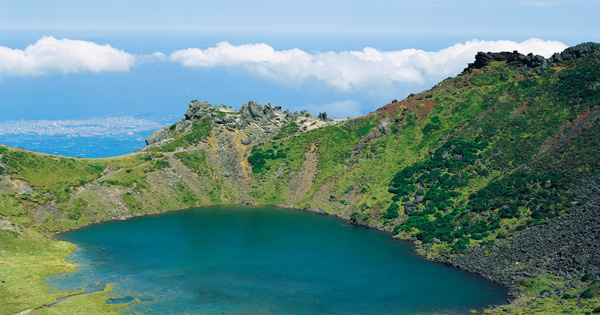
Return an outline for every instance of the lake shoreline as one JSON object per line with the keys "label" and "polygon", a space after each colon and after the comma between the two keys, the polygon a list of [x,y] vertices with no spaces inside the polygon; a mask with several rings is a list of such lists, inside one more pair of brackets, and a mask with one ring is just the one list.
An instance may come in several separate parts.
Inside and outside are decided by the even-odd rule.
{"label": "lake shoreline", "polygon": [[[408,245],[408,241],[404,240],[401,240],[390,238],[388,233],[384,233],[386,234],[381,234],[381,237],[389,238],[391,240],[390,241],[396,242],[400,241],[401,243],[406,244]],[[170,211],[160,214],[163,215],[172,215],[178,212],[184,212],[187,210],[192,210],[197,207],[195,207],[191,209],[181,209],[174,211]],[[336,224],[339,224],[339,222],[346,223],[353,223],[338,216],[333,216],[335,219]],[[302,209],[296,209],[288,207],[287,206],[286,210],[290,210],[292,213],[297,211],[298,210],[304,210]],[[414,256],[418,256],[414,250],[414,247],[410,249],[411,254],[412,253],[416,255]],[[353,227],[365,227],[369,228],[366,226],[360,226],[353,224],[350,225]],[[241,208],[237,210],[234,211],[238,211],[241,213],[245,212],[247,210],[242,210]],[[144,218],[147,217],[157,217],[154,215],[151,215],[147,216],[143,216]],[[312,212],[316,215],[315,211],[308,211],[304,209],[305,212]],[[198,209],[206,209],[206,207],[201,207]],[[281,206],[276,208],[283,210]],[[123,220],[113,220],[117,222],[122,221]],[[236,207],[244,207],[245,209],[245,206],[233,206]],[[481,278],[481,277],[477,275],[473,275],[479,278]],[[111,251],[112,250],[108,249],[107,253]],[[425,257],[421,257],[420,259],[424,258]],[[279,210],[274,210],[277,211],[281,211]],[[223,207],[227,207],[229,206],[225,206]],[[387,231],[383,231],[381,232],[385,232]],[[251,208],[253,208],[252,205]],[[371,228],[368,229],[371,230]],[[138,217],[141,218],[143,217]],[[162,217],[161,220],[163,219]]]}

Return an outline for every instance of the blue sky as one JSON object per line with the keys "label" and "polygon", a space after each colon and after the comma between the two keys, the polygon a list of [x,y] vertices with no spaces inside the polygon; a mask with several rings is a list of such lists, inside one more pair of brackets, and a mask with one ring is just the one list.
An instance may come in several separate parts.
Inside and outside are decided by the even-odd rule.
{"label": "blue sky", "polygon": [[113,1],[29,0],[12,1],[0,0],[0,102],[1,120],[85,118],[112,115],[154,114],[181,117],[191,98],[237,107],[249,100],[278,105],[295,110],[307,108],[315,114],[324,110],[337,117],[355,116],[372,111],[392,100],[429,88],[444,78],[458,74],[479,50],[515,50],[548,55],[569,46],[588,41],[600,42],[600,0],[501,1],[389,0],[371,1],[343,0],[274,1],[152,0]]}

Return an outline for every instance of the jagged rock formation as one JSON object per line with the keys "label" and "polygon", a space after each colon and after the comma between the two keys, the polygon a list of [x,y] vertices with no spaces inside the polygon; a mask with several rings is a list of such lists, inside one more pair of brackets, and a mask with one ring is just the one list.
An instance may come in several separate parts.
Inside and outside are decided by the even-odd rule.
{"label": "jagged rock formation", "polygon": [[169,134],[169,127],[167,126],[159,129],[152,133],[146,140],[146,144],[149,145],[159,142],[168,138]]}
{"label": "jagged rock formation", "polygon": [[495,53],[491,52],[478,52],[475,58],[475,62],[468,65],[468,67],[463,70],[463,73],[469,73],[476,69],[480,69],[488,65],[492,61],[504,61],[515,66],[527,68],[534,68],[547,65],[547,60],[543,56],[530,53],[527,55],[520,54],[517,50],[512,52],[499,52]]}
{"label": "jagged rock formation", "polygon": [[463,70],[463,74],[472,72],[475,69],[480,69],[486,66],[492,61],[504,61],[511,65],[523,68],[525,70],[529,68],[536,68],[540,67],[542,71],[548,64],[565,61],[587,56],[592,54],[600,52],[600,44],[591,42],[588,42],[568,48],[562,52],[553,54],[550,58],[547,59],[540,55],[535,55],[531,53],[524,55],[517,51],[509,52],[478,52],[475,57],[475,61],[468,64],[468,67]]}
{"label": "jagged rock formation", "polygon": [[562,52],[553,54],[549,59],[548,57],[548,62],[551,63],[571,60],[590,55],[596,53],[600,52],[600,43],[588,42],[587,43],[583,43],[566,49]]}
{"label": "jagged rock formation", "polygon": [[209,117],[215,126],[222,126],[227,130],[231,132],[238,130],[244,130],[251,125],[256,125],[262,128],[274,137],[286,123],[294,122],[299,125],[301,131],[305,131],[330,125],[335,124],[337,121],[328,117],[326,113],[320,113],[316,118],[306,110],[299,112],[291,112],[288,110],[282,111],[282,106],[275,106],[273,109],[269,103],[263,106],[252,101],[243,104],[237,113],[233,108],[222,105],[212,105],[207,102],[201,102],[194,100],[189,103],[189,107],[185,114],[185,118],[179,122],[171,126],[164,127],[151,134],[146,140],[146,144],[151,145],[160,142],[164,142],[170,138],[174,132],[189,130],[193,122],[202,118]]}

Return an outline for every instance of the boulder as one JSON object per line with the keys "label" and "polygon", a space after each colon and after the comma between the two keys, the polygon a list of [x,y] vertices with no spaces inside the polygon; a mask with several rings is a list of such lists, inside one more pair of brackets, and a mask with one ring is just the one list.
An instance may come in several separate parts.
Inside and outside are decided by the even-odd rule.
{"label": "boulder", "polygon": [[327,113],[325,112],[321,113],[319,113],[318,118],[319,119],[323,121],[331,121],[332,119],[328,117]]}
{"label": "boulder", "polygon": [[246,121],[247,122],[255,120],[259,121],[264,119],[265,117],[264,111],[262,106],[252,101],[250,101],[244,104],[243,104],[240,110],[242,120]]}
{"label": "boulder", "polygon": [[188,120],[195,120],[200,119],[207,115],[213,107],[212,105],[207,102],[206,101],[202,103],[197,100],[194,100],[189,103],[189,107],[185,114],[185,119]]}
{"label": "boulder", "polygon": [[163,140],[168,138],[169,134],[169,130],[170,128],[171,127],[167,126],[159,129],[152,133],[146,140],[146,144],[149,145]]}

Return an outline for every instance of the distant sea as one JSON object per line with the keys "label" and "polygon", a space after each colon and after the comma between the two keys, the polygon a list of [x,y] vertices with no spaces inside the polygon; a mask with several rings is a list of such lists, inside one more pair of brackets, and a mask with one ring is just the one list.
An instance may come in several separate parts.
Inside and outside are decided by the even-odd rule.
{"label": "distant sea", "polygon": [[145,140],[154,130],[148,130],[127,134],[125,133],[116,135],[102,136],[80,136],[58,135],[15,134],[5,135],[0,135],[0,144],[14,147],[18,147],[33,151],[45,153],[61,155],[70,157],[93,158],[99,158],[112,157],[134,152],[140,149],[146,145]]}

